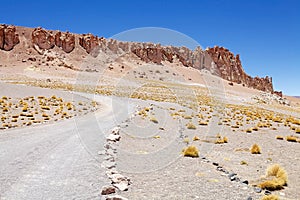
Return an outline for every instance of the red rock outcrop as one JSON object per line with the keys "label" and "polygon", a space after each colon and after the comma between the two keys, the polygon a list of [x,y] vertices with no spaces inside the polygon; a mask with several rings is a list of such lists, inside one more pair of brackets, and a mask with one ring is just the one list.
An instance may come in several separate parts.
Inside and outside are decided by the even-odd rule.
{"label": "red rock outcrop", "polygon": [[281,97],[282,99],[283,95],[282,91],[274,91],[273,94],[275,94],[280,97]]}
{"label": "red rock outcrop", "polygon": [[75,35],[68,32],[64,33],[65,32],[57,32],[55,35],[55,45],[61,48],[64,52],[68,53],[72,52],[75,47]]}
{"label": "red rock outcrop", "polygon": [[234,56],[234,54],[227,49],[220,47],[217,46],[213,48],[209,48],[206,50],[216,65],[218,70],[218,75],[224,79],[230,81],[245,85],[245,86],[256,89],[268,92],[273,92],[273,89],[272,78],[271,78],[267,76],[265,78],[261,78],[257,77],[253,78],[245,73],[242,67],[241,61],[240,60],[239,55]]}
{"label": "red rock outcrop", "polygon": [[172,63],[174,58],[176,57],[184,66],[191,66],[191,64],[188,60],[187,58],[180,54],[176,47],[162,47],[159,45],[155,46],[155,45],[149,47],[145,47],[137,48],[132,49],[131,51],[139,57],[139,58],[145,62],[152,62],[157,64],[161,64],[163,60],[164,61],[168,61]]}
{"label": "red rock outcrop", "polygon": [[32,42],[35,48],[36,48],[35,45],[39,47],[40,49],[47,50],[53,48],[55,45],[55,39],[53,35],[52,31],[48,31],[43,29],[39,27],[37,29],[36,27],[32,33]]}
{"label": "red rock outcrop", "polygon": [[[112,39],[100,38],[91,34],[83,34],[75,37],[75,35],[68,32],[56,32],[48,31],[41,28],[36,28],[31,32],[31,38],[33,46],[40,54],[44,54],[44,50],[50,49],[56,46],[62,49],[64,52],[69,53],[73,51],[78,43],[89,54],[96,56],[100,50],[113,58],[115,58],[124,54],[132,53],[139,57],[142,61],[160,64],[164,61],[172,62],[179,61],[183,66],[190,67],[201,70],[205,69],[211,72],[211,73],[231,82],[245,85],[245,86],[272,93],[282,96],[282,93],[273,91],[272,78],[268,77],[262,78],[256,77],[254,78],[246,74],[243,69],[239,55],[235,55],[227,49],[222,47],[214,47],[203,50],[199,47],[193,51],[185,47],[162,46],[159,44],[131,42],[122,42]],[[0,49],[8,51],[12,49],[20,42],[16,27],[4,25],[0,25]]]}
{"label": "red rock outcrop", "polygon": [[95,48],[99,46],[100,42],[100,40],[103,38],[98,38],[98,37],[91,34],[83,34],[79,39],[79,44],[85,49],[87,53],[91,53]]}
{"label": "red rock outcrop", "polygon": [[[205,69],[209,70],[213,74],[219,76],[224,79],[233,82],[244,85],[248,87],[268,92],[273,92],[272,78],[268,77],[262,78],[257,77],[253,78],[245,73],[242,66],[239,55],[235,55],[227,49],[220,47],[209,48],[205,51],[201,50],[201,48],[197,48],[195,51],[191,51],[191,50],[185,47],[162,47],[159,45],[147,44],[147,46],[139,46],[131,50],[135,54],[142,60],[145,62],[152,62],[161,65],[162,61],[166,61],[173,62],[173,58],[177,57],[178,59],[184,66],[191,67],[198,69]],[[212,60],[215,64],[211,64]]]}
{"label": "red rock outcrop", "polygon": [[19,37],[19,36],[16,32],[16,28],[15,26],[7,25],[0,25],[0,49],[7,51],[9,51],[13,49],[14,47],[15,46],[20,42]]}

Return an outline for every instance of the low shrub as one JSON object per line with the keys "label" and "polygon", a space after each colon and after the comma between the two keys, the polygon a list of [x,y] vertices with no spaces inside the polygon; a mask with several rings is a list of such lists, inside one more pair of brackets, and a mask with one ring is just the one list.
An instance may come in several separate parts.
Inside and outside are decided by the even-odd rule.
{"label": "low shrub", "polygon": [[260,149],[259,145],[255,144],[251,147],[250,152],[253,154],[261,154],[261,147]]}
{"label": "low shrub", "polygon": [[283,189],[284,188],[282,187],[287,185],[288,178],[287,173],[280,165],[276,164],[273,165],[269,167],[268,168],[266,172],[266,178],[269,179],[263,182],[258,185],[260,188],[269,190],[271,191]]}
{"label": "low shrub", "polygon": [[183,150],[183,155],[186,157],[199,157],[199,151],[197,147],[195,146],[190,146],[188,147]]}
{"label": "low shrub", "polygon": [[287,136],[286,139],[288,142],[297,142],[297,137],[293,136]]}

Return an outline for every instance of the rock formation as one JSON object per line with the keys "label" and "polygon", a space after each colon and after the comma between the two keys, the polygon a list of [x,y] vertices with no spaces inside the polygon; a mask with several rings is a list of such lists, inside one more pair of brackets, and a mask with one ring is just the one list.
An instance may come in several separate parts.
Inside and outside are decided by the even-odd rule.
{"label": "rock formation", "polygon": [[4,25],[0,25],[0,49],[2,50],[9,51],[13,49],[14,47],[15,46],[20,42],[19,37],[19,36],[16,32],[16,27],[14,26]]}
{"label": "rock formation", "polygon": [[[161,64],[163,60],[164,61],[168,61],[172,63],[174,58],[176,58],[185,66],[192,66],[187,55],[180,53],[180,50],[185,47],[178,48],[176,47],[161,47],[160,45],[154,46],[151,45],[150,47],[135,48],[131,50],[134,54],[136,54],[139,58],[145,62],[152,62],[157,64]],[[187,52],[193,52],[188,49],[185,49],[189,51]]]}
{"label": "rock formation", "polygon": [[32,33],[32,42],[35,48],[37,48],[38,46],[39,49],[46,50],[53,48],[55,45],[55,39],[51,31],[48,31],[43,29],[39,27],[37,29],[36,27]]}
{"label": "rock formation", "polygon": [[[36,50],[42,55],[46,52],[42,50],[52,49],[56,46],[62,49],[65,53],[69,53],[73,51],[78,43],[87,53],[95,57],[97,56],[99,51],[106,53],[113,59],[123,54],[134,54],[145,62],[151,62],[157,64],[161,64],[165,61],[172,63],[174,61],[182,63],[183,66],[188,67],[192,67],[199,70],[205,69],[218,76],[233,83],[243,84],[244,86],[264,91],[274,93],[273,89],[272,78],[268,77],[262,78],[256,77],[254,78],[246,74],[243,69],[239,55],[235,55],[227,49],[219,46],[203,50],[199,47],[194,50],[194,51],[184,47],[161,46],[160,44],[129,42],[122,42],[112,39],[100,38],[91,34],[83,34],[77,36],[68,32],[58,32],[49,31],[39,28],[35,28],[31,33],[31,42]],[[19,39],[17,28],[13,26],[0,25],[0,49],[8,51],[12,49],[20,42]],[[277,95],[282,96],[278,91]]]}
{"label": "rock formation", "polygon": [[61,48],[64,52],[68,53],[72,52],[75,47],[75,35],[68,32],[65,33],[61,32],[57,32],[55,35],[55,45]]}
{"label": "rock formation", "polygon": [[[262,78],[257,77],[253,78],[245,73],[242,66],[239,55],[234,56],[234,54],[227,49],[220,47],[209,48],[205,51],[198,47],[195,51],[188,50],[190,49],[183,47],[171,47],[151,46],[147,47],[132,49],[132,52],[145,62],[152,62],[161,65],[162,61],[166,61],[173,62],[174,57],[178,58],[183,65],[187,67],[192,67],[200,70],[202,69],[206,69],[215,75],[219,76],[224,79],[233,82],[240,84],[256,89],[268,92],[273,92],[272,78],[268,77]],[[213,60],[214,64],[210,64]]]}
{"label": "rock formation", "polygon": [[98,38],[98,37],[91,34],[83,34],[79,39],[79,44],[85,49],[87,53],[91,53],[95,48],[99,46],[100,42],[100,40],[103,38]]}
{"label": "rock formation", "polygon": [[239,56],[239,55],[234,56],[234,54],[227,49],[221,47],[215,46],[217,47],[209,48],[206,50],[216,65],[218,69],[218,75],[222,78],[229,81],[235,82],[241,84],[243,84],[248,87],[268,92],[273,92],[273,89],[272,78],[271,78],[267,76],[265,78],[261,78],[257,77],[253,78],[245,73],[242,66]]}
{"label": "rock formation", "polygon": [[272,93],[282,98],[283,96],[283,95],[282,91],[275,91]]}

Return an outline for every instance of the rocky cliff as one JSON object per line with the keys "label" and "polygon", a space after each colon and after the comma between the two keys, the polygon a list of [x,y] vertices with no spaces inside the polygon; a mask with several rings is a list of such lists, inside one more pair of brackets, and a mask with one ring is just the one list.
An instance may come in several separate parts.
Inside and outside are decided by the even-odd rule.
{"label": "rocky cliff", "polygon": [[[116,55],[116,57],[125,54],[131,54],[145,62],[149,63],[149,62],[161,65],[165,62],[179,62],[186,67],[192,67],[200,70],[205,69],[211,72],[211,73],[231,82],[242,84],[247,87],[274,93],[273,89],[272,78],[268,77],[261,78],[257,77],[252,77],[246,74],[243,69],[239,55],[235,55],[227,49],[219,46],[203,50],[199,47],[194,50],[191,50],[185,47],[162,46],[159,44],[146,43],[128,42],[123,42],[111,39],[107,39],[89,34],[84,34],[78,35],[67,32],[55,31],[49,31],[41,28],[29,29],[25,29],[31,33],[29,34],[25,34],[23,28],[19,27],[4,25],[0,25],[0,49],[6,51],[10,51],[20,43],[19,34],[23,37],[27,37],[25,43],[31,44],[34,49],[42,56],[47,50],[60,48],[66,55],[75,51],[75,49],[81,49],[87,53],[96,57],[100,52],[109,53],[110,56]],[[82,55],[77,55],[77,57],[84,56]]]}
{"label": "rocky cliff", "polygon": [[16,28],[15,26],[1,25],[0,26],[0,49],[2,50],[9,51],[13,49],[15,45],[16,45],[20,42],[19,40],[19,36],[16,32]]}
{"label": "rocky cliff", "polygon": [[217,47],[209,48],[206,50],[216,65],[218,69],[218,75],[224,79],[230,81],[241,84],[243,84],[248,87],[254,88],[260,90],[269,92],[273,92],[273,89],[272,78],[267,76],[265,78],[261,78],[257,77],[254,78],[246,74],[243,69],[240,59],[239,54],[235,55],[227,49],[226,48],[215,46]]}

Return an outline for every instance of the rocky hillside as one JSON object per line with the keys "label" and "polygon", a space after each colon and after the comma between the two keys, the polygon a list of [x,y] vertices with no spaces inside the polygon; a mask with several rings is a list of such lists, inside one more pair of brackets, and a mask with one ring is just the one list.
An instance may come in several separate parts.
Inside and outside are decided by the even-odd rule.
{"label": "rocky hillside", "polygon": [[[0,25],[0,57],[2,52],[9,52],[13,55],[5,55],[10,61],[21,62],[36,62],[39,55],[46,59],[42,62],[51,65],[63,65],[72,69],[77,69],[76,64],[87,55],[92,55],[93,57],[102,56],[103,54],[108,55],[112,59],[124,54],[136,57],[145,62],[150,62],[155,64],[162,65],[163,61],[172,63],[176,58],[183,66],[196,68],[200,70],[205,69],[209,71],[213,74],[221,77],[226,80],[240,84],[252,88],[267,92],[274,93],[272,81],[272,78],[268,77],[262,78],[249,76],[244,71],[239,56],[222,47],[214,47],[203,50],[199,47],[193,51],[185,47],[162,46],[158,44],[130,42],[124,42],[106,38],[95,36],[91,34],[75,34],[67,32],[45,30],[41,28],[37,28],[33,29],[8,25]],[[69,58],[67,63],[64,58]],[[4,64],[0,62],[0,67]]]}

